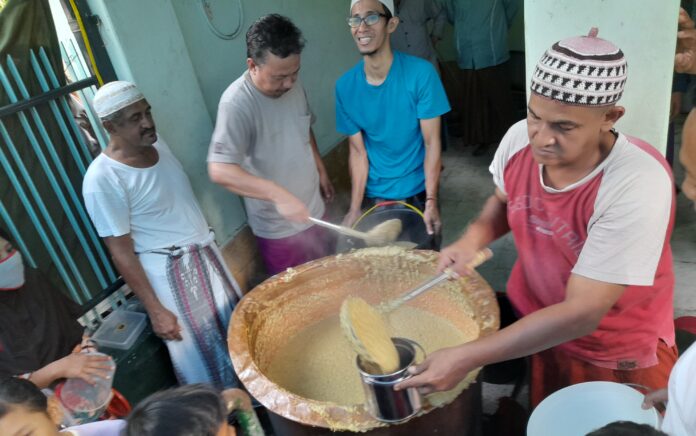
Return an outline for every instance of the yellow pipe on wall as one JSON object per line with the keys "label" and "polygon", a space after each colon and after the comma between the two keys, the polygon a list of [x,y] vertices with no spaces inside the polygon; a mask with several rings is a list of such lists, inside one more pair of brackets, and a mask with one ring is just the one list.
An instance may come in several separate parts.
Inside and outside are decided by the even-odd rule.
{"label": "yellow pipe on wall", "polygon": [[97,79],[99,86],[103,86],[103,80],[98,69],[88,37],[80,14],[76,4],[74,0],[69,0],[72,9],[78,24],[85,46],[87,53],[95,75]]}

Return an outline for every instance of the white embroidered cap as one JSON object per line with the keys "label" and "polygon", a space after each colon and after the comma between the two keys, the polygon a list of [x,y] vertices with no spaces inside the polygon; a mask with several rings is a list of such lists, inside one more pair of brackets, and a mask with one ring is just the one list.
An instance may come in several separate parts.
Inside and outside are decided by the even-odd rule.
{"label": "white embroidered cap", "polygon": [[596,106],[604,106],[616,103],[622,96],[627,78],[627,63],[623,52],[611,42],[597,37],[598,32],[597,28],[592,28],[588,36],[574,37],[557,42],[542,56],[537,65],[531,81],[531,91],[545,97],[573,105]]}
{"label": "white embroidered cap", "polygon": [[[394,1],[392,0],[379,0],[383,5],[384,7],[388,9],[391,14],[394,15],[394,9],[395,11],[394,5]],[[352,0],[351,3],[350,7],[350,11],[352,11],[353,6],[361,0]]]}
{"label": "white embroidered cap", "polygon": [[133,83],[125,81],[114,81],[103,85],[95,94],[92,104],[97,114],[100,118],[104,118],[134,103],[144,99],[144,96]]}

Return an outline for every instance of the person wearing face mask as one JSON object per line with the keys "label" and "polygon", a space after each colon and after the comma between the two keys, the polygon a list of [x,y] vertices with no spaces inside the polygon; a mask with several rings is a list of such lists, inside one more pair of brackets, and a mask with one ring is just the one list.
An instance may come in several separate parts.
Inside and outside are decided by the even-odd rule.
{"label": "person wearing face mask", "polygon": [[37,270],[25,269],[21,253],[13,247],[7,234],[0,228],[0,376],[15,376],[26,378],[40,388],[45,388],[60,378],[81,378],[89,382],[108,372],[113,364],[108,357],[82,353],[83,327],[76,321],[80,314],[80,307],[56,289],[52,289],[47,280]]}
{"label": "person wearing face mask", "polygon": [[241,294],[239,287],[227,268],[181,164],[157,133],[148,101],[132,82],[116,81],[104,85],[95,94],[93,105],[110,137],[108,146],[89,166],[83,181],[83,195],[87,211],[99,235],[103,238],[122,277],[143,304],[151,320],[154,332],[166,342],[176,375],[181,384],[204,382],[221,389],[236,386],[238,382],[232,366],[227,346],[227,329],[233,308]]}

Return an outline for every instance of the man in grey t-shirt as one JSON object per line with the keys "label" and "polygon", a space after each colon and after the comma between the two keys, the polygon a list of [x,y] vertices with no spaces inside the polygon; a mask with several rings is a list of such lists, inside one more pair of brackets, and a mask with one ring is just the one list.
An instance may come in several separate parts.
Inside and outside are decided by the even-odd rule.
{"label": "man in grey t-shirt", "polygon": [[331,200],[334,192],[321,159],[311,127],[314,118],[308,104],[304,89],[298,79],[300,56],[304,43],[300,30],[288,19],[275,13],[260,18],[247,31],[248,70],[225,90],[219,104],[217,120],[208,155],[208,170],[211,180],[244,197],[249,225],[256,236],[260,252],[269,274],[274,274],[291,267],[329,254],[329,238],[323,230],[311,225],[308,220],[309,216],[321,218],[326,210],[322,199]]}

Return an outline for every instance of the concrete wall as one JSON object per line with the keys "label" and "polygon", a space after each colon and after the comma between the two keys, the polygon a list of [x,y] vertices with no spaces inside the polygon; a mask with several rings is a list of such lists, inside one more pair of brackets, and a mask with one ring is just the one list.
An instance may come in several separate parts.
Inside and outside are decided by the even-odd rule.
{"label": "concrete wall", "polygon": [[[288,16],[304,31],[307,44],[303,57],[301,77],[307,89],[311,105],[318,118],[315,129],[320,149],[326,153],[342,139],[335,129],[333,87],[337,78],[359,59],[346,24],[348,2],[330,0],[242,0],[244,15],[241,34],[230,42],[217,38],[209,29],[198,0],[87,0],[92,12],[100,18],[100,31],[113,64],[119,78],[136,82],[151,103],[160,134],[168,143],[185,168],[210,224],[215,228],[220,242],[225,243],[242,229],[246,220],[241,200],[209,182],[206,171],[205,158],[214,123],[218,99],[224,88],[244,71],[246,55],[244,35],[250,24],[261,15],[275,11]],[[223,33],[233,29],[237,22],[236,0],[209,0],[213,21]]]}
{"label": "concrete wall", "polygon": [[[679,0],[587,0],[580,2],[572,0],[526,0],[525,24],[529,30],[526,34],[527,60],[527,78],[531,77],[536,63],[546,49],[556,41],[575,35],[586,35],[592,26],[599,28],[599,36],[613,42],[625,53],[628,64],[628,77],[624,94],[620,104],[626,108],[626,114],[617,124],[617,129],[647,141],[664,153],[666,144],[678,14]],[[542,28],[543,32],[533,31]]]}

